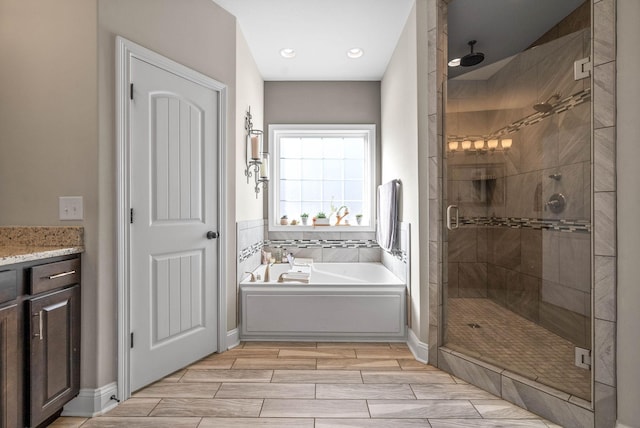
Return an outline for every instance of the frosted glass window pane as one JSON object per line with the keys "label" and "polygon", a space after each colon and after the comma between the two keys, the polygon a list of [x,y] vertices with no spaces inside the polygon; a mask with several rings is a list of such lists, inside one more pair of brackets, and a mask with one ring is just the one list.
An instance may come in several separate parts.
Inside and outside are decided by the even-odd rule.
{"label": "frosted glass window pane", "polygon": [[302,181],[302,196],[305,201],[322,201],[322,181]]}
{"label": "frosted glass window pane", "polygon": [[309,224],[311,224],[311,220],[320,210],[321,212],[321,204],[318,202],[304,202],[301,204],[302,208],[302,212],[309,214]]}
{"label": "frosted glass window pane", "polygon": [[295,160],[281,159],[280,168],[280,177],[286,179],[301,179],[301,163],[299,160]]}
{"label": "frosted glass window pane", "polygon": [[363,181],[344,181],[344,196],[345,200],[363,200]]}
{"label": "frosted glass window pane", "polygon": [[344,142],[343,138],[324,138],[324,158],[331,159],[342,159],[344,156]]}
{"label": "frosted glass window pane", "polygon": [[280,197],[282,200],[293,201],[301,201],[301,190],[302,188],[301,181],[297,180],[281,180],[280,193]]}
{"label": "frosted glass window pane", "polygon": [[345,160],[344,163],[345,167],[344,178],[347,179],[358,179],[362,180],[364,177],[364,164],[362,160]]}
{"label": "frosted glass window pane", "polygon": [[282,158],[300,158],[302,154],[301,145],[301,138],[284,138],[284,137],[280,139],[280,154]]}
{"label": "frosted glass window pane", "polygon": [[301,161],[302,169],[302,178],[308,180],[320,180],[323,178],[322,171],[322,165],[323,161],[320,159],[305,159]]}
{"label": "frosted glass window pane", "polygon": [[280,206],[280,217],[287,215],[290,219],[299,217],[301,206],[300,202],[289,202],[281,201]]}
{"label": "frosted glass window pane", "polygon": [[343,199],[343,181],[324,181],[323,195],[323,199],[330,202],[333,197],[334,205],[340,204]]}
{"label": "frosted glass window pane", "polygon": [[324,166],[323,170],[325,179],[330,179],[337,180],[343,178],[343,160],[324,160]]}
{"label": "frosted glass window pane", "polygon": [[[308,213],[311,218],[319,212],[330,214],[332,205],[336,208],[346,205],[350,211],[349,220],[355,225],[355,214],[363,213],[369,225],[371,216],[369,203],[365,206],[364,201],[373,197],[373,188],[364,189],[364,184],[369,183],[372,177],[366,176],[370,171],[365,162],[373,148],[369,146],[367,134],[361,133],[360,128],[337,126],[335,130],[324,128],[316,129],[310,126],[281,132],[271,143],[270,148],[280,157],[272,163],[276,168],[274,174],[277,184],[276,218],[272,219],[272,224],[279,224],[280,217],[286,214],[290,219],[299,219],[303,212]],[[351,129],[356,129],[356,133],[352,133]],[[376,165],[371,165],[373,172]]]}
{"label": "frosted glass window pane", "polygon": [[363,207],[362,202],[352,202],[346,201],[344,204],[348,206],[350,214],[349,216],[350,222],[352,218],[352,220],[355,225],[355,215],[358,214],[362,214],[362,211]]}
{"label": "frosted glass window pane", "polygon": [[323,157],[322,139],[318,138],[304,138],[301,145],[302,147],[302,157],[307,158],[315,158],[319,159]]}
{"label": "frosted glass window pane", "polygon": [[344,147],[344,157],[352,159],[364,159],[365,150],[365,146],[363,138],[345,138],[343,143]]}

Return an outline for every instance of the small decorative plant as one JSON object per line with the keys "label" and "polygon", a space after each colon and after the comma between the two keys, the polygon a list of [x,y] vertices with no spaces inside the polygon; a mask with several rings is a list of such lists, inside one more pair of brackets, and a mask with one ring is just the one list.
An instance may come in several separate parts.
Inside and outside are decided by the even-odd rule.
{"label": "small decorative plant", "polygon": [[301,218],[308,218],[309,216],[309,214],[307,213],[302,213],[301,216]]}
{"label": "small decorative plant", "polygon": [[329,224],[329,219],[325,213],[323,212],[318,212],[314,220],[314,225],[328,226]]}
{"label": "small decorative plant", "polygon": [[358,225],[360,225],[362,221],[363,215],[361,214],[356,214],[356,221]]}
{"label": "small decorative plant", "polygon": [[301,217],[301,221],[303,225],[307,225],[309,214],[307,213],[302,213],[300,217]]}

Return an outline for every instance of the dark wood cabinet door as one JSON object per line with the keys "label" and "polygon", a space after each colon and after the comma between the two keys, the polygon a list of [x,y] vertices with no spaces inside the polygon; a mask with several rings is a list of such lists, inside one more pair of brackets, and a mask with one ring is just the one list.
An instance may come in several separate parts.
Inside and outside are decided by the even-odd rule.
{"label": "dark wood cabinet door", "polygon": [[18,338],[17,307],[13,305],[0,309],[0,428],[11,428],[18,427],[18,408],[19,404],[18,395]]}
{"label": "dark wood cabinet door", "polygon": [[80,290],[78,285],[73,287],[34,298],[28,302],[29,312],[29,363],[30,407],[29,426],[36,426],[58,411],[79,392],[80,322]]}

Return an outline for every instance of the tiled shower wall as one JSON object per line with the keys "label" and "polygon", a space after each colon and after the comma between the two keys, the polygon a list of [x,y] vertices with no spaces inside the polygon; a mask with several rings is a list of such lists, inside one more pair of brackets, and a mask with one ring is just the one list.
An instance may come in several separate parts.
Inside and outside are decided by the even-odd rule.
{"label": "tiled shower wall", "polygon": [[[545,327],[579,346],[590,348],[591,283],[590,266],[591,198],[590,79],[574,80],[572,62],[590,55],[590,30],[586,28],[521,53],[487,81],[450,80],[448,86],[447,134],[449,140],[475,139],[497,134],[514,140],[512,149],[504,151],[448,152],[448,187],[449,203],[459,205],[463,228],[449,233],[448,297],[487,297],[524,317]],[[556,192],[566,197],[566,207],[562,213],[552,213],[545,204]],[[532,108],[535,103],[546,100],[554,94],[560,94],[551,113],[539,113]]]}
{"label": "tiled shower wall", "polygon": [[591,282],[590,263],[590,233],[578,232],[568,233],[559,231],[528,228],[511,228],[500,226],[472,226],[464,227],[449,234],[449,271],[448,294],[450,298],[460,297],[487,298],[569,340],[577,346],[590,348],[590,314],[591,310],[590,289]]}

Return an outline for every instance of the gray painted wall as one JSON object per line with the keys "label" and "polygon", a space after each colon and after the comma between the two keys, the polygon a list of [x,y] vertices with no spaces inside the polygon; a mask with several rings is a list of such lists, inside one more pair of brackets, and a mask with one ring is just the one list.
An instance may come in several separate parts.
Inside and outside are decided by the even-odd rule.
{"label": "gray painted wall", "polygon": [[380,141],[381,106],[380,95],[380,81],[349,81],[277,82],[264,82],[264,123],[266,132],[269,124],[376,124],[376,140]]}

